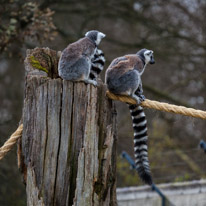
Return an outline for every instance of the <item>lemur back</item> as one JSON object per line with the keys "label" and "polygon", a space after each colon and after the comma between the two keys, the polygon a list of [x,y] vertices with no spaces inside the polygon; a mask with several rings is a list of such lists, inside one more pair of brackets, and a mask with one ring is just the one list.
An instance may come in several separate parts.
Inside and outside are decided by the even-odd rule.
{"label": "lemur back", "polygon": [[90,31],[85,34],[85,37],[79,40],[78,41],[68,45],[67,48],[65,48],[61,54],[58,66],[59,76],[66,80],[75,81],[83,81],[86,83],[90,83],[94,85],[98,85],[96,81],[91,79],[90,77],[90,73],[91,69],[94,59],[95,54],[98,54],[97,50],[97,46],[98,46],[102,38],[106,37],[105,36],[104,34],[98,31]]}
{"label": "lemur back", "polygon": [[149,164],[148,158],[147,141],[148,140],[146,119],[145,114],[142,108],[139,104],[145,99],[143,92],[141,78],[142,73],[144,72],[145,66],[149,63],[154,64],[153,53],[151,50],[143,49],[136,54],[132,55],[127,55],[114,59],[108,68],[106,72],[106,83],[109,91],[117,95],[125,95],[130,96],[137,101],[137,105],[129,105],[129,107],[133,123],[134,135],[134,148],[136,169],[137,169],[139,175],[144,182],[150,185],[152,184],[152,179]]}

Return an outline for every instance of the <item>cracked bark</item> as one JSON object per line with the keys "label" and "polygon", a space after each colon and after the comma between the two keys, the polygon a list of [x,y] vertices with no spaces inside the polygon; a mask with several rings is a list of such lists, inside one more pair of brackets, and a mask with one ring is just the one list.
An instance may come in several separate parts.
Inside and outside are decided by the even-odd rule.
{"label": "cracked bark", "polygon": [[[100,82],[97,88],[91,85],[87,85],[83,83],[75,83],[63,80],[58,78],[57,71],[58,53],[47,48],[39,49],[40,48],[28,51],[25,63],[27,73],[25,80],[25,95],[23,113],[23,123],[24,127],[22,139],[19,143],[19,152],[20,168],[26,185],[27,199],[27,205],[59,205],[61,206],[68,205],[83,206],[116,205],[116,114],[114,104],[106,98],[106,87]],[[40,65],[48,70],[48,73],[42,71],[38,71],[31,63],[31,57],[39,61]]]}

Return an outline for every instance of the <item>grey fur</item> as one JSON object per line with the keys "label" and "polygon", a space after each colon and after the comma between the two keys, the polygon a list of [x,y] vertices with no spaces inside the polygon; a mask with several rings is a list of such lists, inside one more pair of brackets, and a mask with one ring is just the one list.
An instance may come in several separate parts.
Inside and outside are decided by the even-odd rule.
{"label": "grey fur", "polygon": [[128,55],[114,59],[106,71],[106,75],[105,80],[109,91],[115,94],[120,95],[125,95],[133,97],[136,101],[138,105],[131,105],[129,106],[133,122],[134,134],[134,142],[135,162],[138,173],[142,180],[146,183],[150,185],[152,184],[152,179],[149,164],[147,146],[147,138],[148,140],[147,132],[147,128],[145,115],[143,109],[138,104],[145,100],[143,93],[141,77],[147,64],[150,63],[154,63],[153,51],[145,49],[143,49],[136,53],[138,54]]}
{"label": "grey fur", "polygon": [[[81,79],[83,79],[82,80],[86,78],[86,80],[90,71],[91,64],[89,59],[84,57],[82,57],[78,59],[78,61],[71,65],[66,63],[64,65],[64,69],[60,70],[59,71],[59,75],[65,79],[66,80],[77,81]],[[60,67],[60,69],[62,65],[63,66],[61,63]]]}
{"label": "grey fur", "polygon": [[[140,76],[137,71],[133,70],[131,71],[129,71],[122,76],[118,78],[111,79],[111,77],[108,77],[106,82],[108,87],[108,88],[112,93],[117,94],[125,95],[134,96],[135,91],[137,90],[140,84]],[[138,101],[140,100],[136,100]],[[139,103],[141,102],[137,102]]]}
{"label": "grey fur", "polygon": [[100,40],[106,36],[106,35],[101,32],[100,32],[96,30],[93,30],[88,32],[84,35],[93,41],[93,43],[94,41],[96,45],[100,45],[98,44],[102,41]]}
{"label": "grey fur", "polygon": [[92,64],[92,60],[96,52],[97,48],[97,43],[96,45],[97,40],[101,39],[100,37],[104,38],[102,37],[103,33],[96,31],[92,31],[86,33],[85,37],[71,44],[66,48],[63,51],[60,58],[58,67],[59,75],[62,78],[66,80],[75,81],[84,81],[85,83],[89,83],[97,86],[97,82],[94,80],[89,79],[90,72]]}
{"label": "grey fur", "polygon": [[135,55],[126,55],[122,57],[117,58],[114,60],[112,62],[108,68],[106,72],[106,78],[105,78],[108,89],[113,93],[119,95],[127,95],[132,97],[137,100],[137,104],[139,104],[144,100],[142,85],[141,76],[148,62],[146,61],[144,53],[151,50],[151,56],[153,57],[152,50],[142,49]]}

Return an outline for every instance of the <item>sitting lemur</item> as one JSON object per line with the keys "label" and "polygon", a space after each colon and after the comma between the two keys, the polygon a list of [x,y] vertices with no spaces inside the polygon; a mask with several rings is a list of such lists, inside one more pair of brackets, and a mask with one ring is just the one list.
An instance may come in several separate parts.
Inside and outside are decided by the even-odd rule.
{"label": "sitting lemur", "polygon": [[117,95],[123,95],[130,96],[136,100],[137,104],[135,105],[129,105],[129,107],[133,123],[134,135],[134,142],[135,162],[136,168],[141,179],[146,183],[150,185],[152,184],[152,179],[149,165],[148,156],[147,139],[148,141],[147,128],[147,123],[143,109],[139,104],[145,100],[143,93],[141,78],[146,66],[148,63],[153,64],[155,63],[152,50],[142,49],[135,54],[127,55],[114,59],[106,71],[106,75],[105,80],[109,91]]}
{"label": "sitting lemur", "polygon": [[84,38],[82,38],[75,42],[70,44],[65,48],[61,54],[59,62],[58,67],[59,76],[63,79],[73,81],[83,81],[83,82],[92,84],[96,87],[97,83],[96,79],[97,77],[103,69],[103,68],[105,61],[104,55],[102,51],[97,48],[101,41],[106,35],[101,32],[94,30],[93,30],[86,33]]}

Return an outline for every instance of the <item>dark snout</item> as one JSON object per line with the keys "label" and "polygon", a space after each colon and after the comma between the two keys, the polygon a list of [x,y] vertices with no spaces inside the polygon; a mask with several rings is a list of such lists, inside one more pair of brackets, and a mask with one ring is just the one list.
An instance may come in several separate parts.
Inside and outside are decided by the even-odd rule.
{"label": "dark snout", "polygon": [[155,62],[154,58],[152,56],[149,63],[152,64],[156,63]]}

